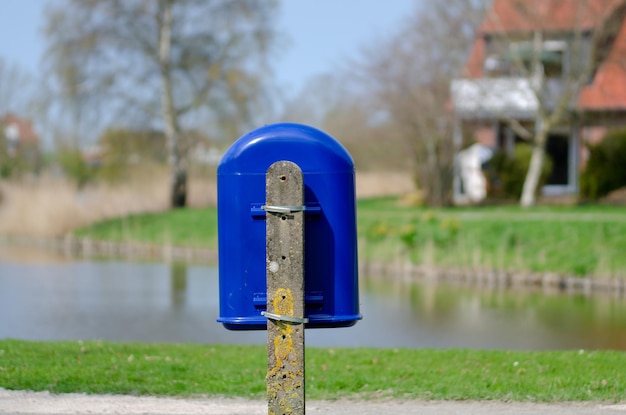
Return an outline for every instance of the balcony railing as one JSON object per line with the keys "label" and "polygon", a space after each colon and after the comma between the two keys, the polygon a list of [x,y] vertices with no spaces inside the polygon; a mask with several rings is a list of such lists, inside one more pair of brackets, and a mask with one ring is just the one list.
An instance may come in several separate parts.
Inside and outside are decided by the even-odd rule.
{"label": "balcony railing", "polygon": [[[458,79],[451,81],[451,97],[457,115],[463,118],[495,118],[512,117],[520,119],[533,119],[539,109],[539,98],[533,88],[533,82],[538,82],[531,78],[517,77],[500,78]],[[559,79],[545,79],[541,91],[542,104],[545,109],[550,109],[558,99],[563,92],[563,82]]]}

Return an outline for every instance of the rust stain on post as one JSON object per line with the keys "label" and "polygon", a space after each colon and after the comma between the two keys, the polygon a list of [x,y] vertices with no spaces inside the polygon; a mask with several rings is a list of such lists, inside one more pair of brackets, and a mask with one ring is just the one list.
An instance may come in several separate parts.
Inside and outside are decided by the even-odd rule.
{"label": "rust stain on post", "polygon": [[[279,209],[267,209],[266,238],[267,313],[292,318],[304,318],[304,211],[296,209],[304,204],[303,180],[302,172],[296,164],[286,161],[279,161],[271,165],[266,174],[266,206]],[[267,328],[268,366],[267,379],[268,415],[304,415],[305,411],[304,328],[304,324],[276,320],[268,318]],[[280,207],[296,207],[292,210]]]}

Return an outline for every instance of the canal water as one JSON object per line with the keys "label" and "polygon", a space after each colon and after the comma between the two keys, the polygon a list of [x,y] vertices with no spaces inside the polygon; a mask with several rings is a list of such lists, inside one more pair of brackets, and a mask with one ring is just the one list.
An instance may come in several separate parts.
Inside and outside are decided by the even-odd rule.
{"label": "canal water", "polygon": [[[266,344],[265,332],[230,332],[215,322],[219,308],[217,268],[210,266],[119,261],[70,260],[49,254],[21,256],[0,247],[0,288],[0,337],[33,340],[85,340],[94,339],[118,342],[214,343],[233,344]],[[351,328],[306,330],[307,346],[328,347],[457,348],[539,350],[568,349],[611,349],[626,350],[626,300],[616,298],[561,295],[547,295],[540,293],[479,290],[465,287],[430,284],[397,284],[362,275],[360,298],[364,319]]]}

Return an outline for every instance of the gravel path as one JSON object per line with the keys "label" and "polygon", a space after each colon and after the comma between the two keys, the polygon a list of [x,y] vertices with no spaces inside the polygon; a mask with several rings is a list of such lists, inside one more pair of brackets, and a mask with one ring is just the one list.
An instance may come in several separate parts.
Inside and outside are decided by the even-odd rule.
{"label": "gravel path", "polygon": [[[70,415],[78,414],[105,415],[116,414],[137,415],[141,414],[154,415],[263,415],[268,413],[265,401],[234,398],[209,398],[187,399],[104,395],[64,394],[57,395],[43,392],[11,391],[0,389],[0,414],[33,415]],[[626,414],[626,404],[573,403],[548,404],[460,401],[411,401],[389,400],[359,401],[338,400],[340,401],[307,401],[307,414],[368,415],[393,414],[412,415],[547,415],[615,415]]]}

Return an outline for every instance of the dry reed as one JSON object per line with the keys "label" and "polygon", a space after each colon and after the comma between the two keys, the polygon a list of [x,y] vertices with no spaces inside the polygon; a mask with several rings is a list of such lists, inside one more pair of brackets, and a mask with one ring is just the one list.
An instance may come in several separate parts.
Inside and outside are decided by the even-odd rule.
{"label": "dry reed", "polygon": [[[81,189],[67,180],[47,176],[8,182],[0,182],[0,235],[10,236],[49,237],[62,236],[73,229],[104,219],[142,212],[164,211],[168,205],[168,179],[166,174],[153,174],[127,180],[123,185],[91,184]],[[214,204],[216,199],[215,179],[206,179],[192,178],[189,183],[189,205],[195,207]]]}
{"label": "dry reed", "polygon": [[[13,181],[0,181],[0,236],[52,237],[61,236],[74,229],[104,219],[123,216],[134,213],[164,211],[168,206],[168,176],[166,170],[150,169],[134,175],[120,184],[92,183],[80,189],[74,184],[60,177],[44,176]],[[394,172],[358,172],[356,180],[357,197],[369,197],[404,194],[411,191],[413,187],[410,174]],[[216,180],[213,174],[206,177],[191,177],[189,181],[188,205],[192,207],[215,206],[217,199]]]}

